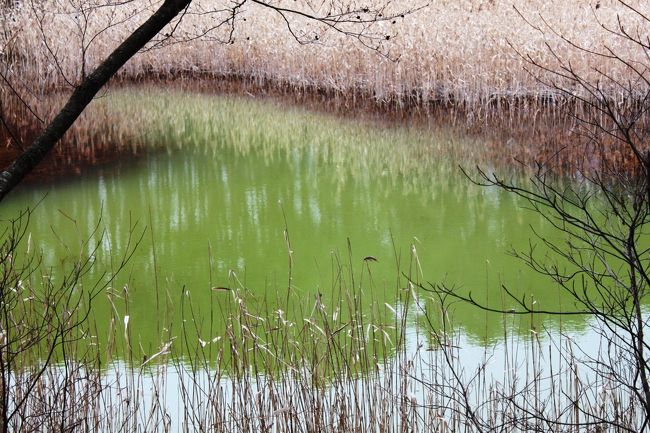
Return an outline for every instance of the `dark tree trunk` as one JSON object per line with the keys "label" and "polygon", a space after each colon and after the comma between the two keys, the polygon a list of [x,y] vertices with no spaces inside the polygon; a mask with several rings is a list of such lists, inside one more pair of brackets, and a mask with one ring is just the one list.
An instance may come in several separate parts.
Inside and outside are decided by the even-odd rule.
{"label": "dark tree trunk", "polygon": [[190,4],[191,0],[165,0],[162,6],[144,23],[137,29],[117,48],[90,74],[76,88],[65,105],[52,121],[23,153],[9,166],[0,173],[0,201],[47,155],[64,134],[68,130],[99,91],[122,66],[142,48],[175,17]]}

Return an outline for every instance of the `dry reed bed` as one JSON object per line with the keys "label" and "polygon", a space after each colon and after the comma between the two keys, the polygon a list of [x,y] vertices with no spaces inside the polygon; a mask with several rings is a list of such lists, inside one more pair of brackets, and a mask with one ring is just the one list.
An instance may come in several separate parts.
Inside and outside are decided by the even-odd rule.
{"label": "dry reed bed", "polygon": [[[158,81],[172,77],[202,81],[201,88],[220,87],[209,82],[229,81],[242,91],[274,88],[303,102],[312,94],[317,101],[334,99],[344,113],[369,107],[374,110],[424,114],[464,128],[468,125],[484,138],[486,152],[495,164],[555,158],[561,150],[562,158],[554,163],[565,173],[596,165],[593,154],[578,148],[566,115],[583,109],[577,105],[554,105],[548,88],[525,70],[531,66],[523,56],[530,56],[542,65],[557,65],[549,47],[588,79],[597,79],[596,67],[607,71],[608,76],[625,83],[632,71],[621,63],[591,56],[568,45],[560,35],[588,49],[602,50],[605,45],[631,62],[647,63],[646,53],[631,41],[611,36],[600,24],[615,28],[618,15],[627,28],[644,33],[650,24],[615,0],[564,2],[547,2],[540,0],[435,2],[411,14],[375,24],[368,30],[382,39],[381,48],[393,61],[335,32],[298,19],[292,22],[295,33],[308,38],[319,36],[313,43],[299,44],[276,13],[247,3],[241,10],[235,25],[232,44],[223,43],[230,29],[223,28],[204,34],[224,14],[217,12],[226,2],[196,0],[170,39],[160,39],[130,61],[119,73],[120,81]],[[72,87],[155,9],[158,3],[138,0],[122,4],[82,1],[40,2],[25,0],[4,11],[0,21],[0,71],[6,79],[0,87],[2,116],[9,129],[1,128],[0,139],[9,146],[13,136],[26,143],[57,110]],[[111,144],[131,141],[115,128],[124,118],[95,112],[85,115],[66,141],[79,144],[62,151],[54,160],[71,162],[62,171],[80,161],[109,160]],[[402,0],[391,3],[385,14],[416,7],[420,4]],[[626,164],[630,157],[618,149],[609,153]],[[612,97],[625,98],[625,89],[607,88]],[[647,2],[635,1],[630,4],[649,14]],[[307,3],[289,1],[287,5],[306,9]]]}
{"label": "dry reed bed", "polygon": [[[227,2],[196,0],[171,38],[136,56],[120,72],[121,77],[130,80],[152,76],[167,76],[182,73],[246,77],[263,82],[279,83],[295,90],[318,89],[406,104],[426,105],[430,101],[465,106],[479,121],[488,106],[507,106],[509,102],[518,101],[518,110],[526,107],[526,98],[536,99],[549,91],[525,70],[530,66],[522,56],[530,56],[545,65],[556,65],[548,46],[567,61],[584,77],[594,77],[594,67],[606,69],[611,76],[625,82],[631,72],[619,64],[590,56],[572,48],[560,39],[561,35],[588,49],[602,50],[604,44],[630,61],[646,62],[645,53],[635,43],[611,36],[599,23],[615,28],[618,15],[628,28],[644,33],[650,24],[614,0],[564,2],[560,1],[526,0],[499,2],[489,0],[437,1],[414,13],[371,26],[373,34],[391,39],[381,41],[381,50],[396,61],[392,61],[335,32],[299,19],[292,22],[296,34],[319,39],[307,44],[296,43],[279,14],[251,4],[243,6],[235,24],[233,44],[222,43],[231,28],[219,29],[203,35],[224,14],[210,11],[220,10]],[[158,3],[139,0],[109,7],[111,2],[74,1],[40,2],[25,0],[4,13],[0,21],[0,54],[4,61],[2,71],[16,87],[37,98],[46,89],[65,87],[78,81],[83,73],[96,65],[128,34],[154,10]],[[417,2],[400,0],[391,3],[385,14],[419,6]],[[308,10],[307,2],[285,1],[282,5]],[[644,14],[650,12],[648,2],[632,1]],[[610,88],[614,97],[619,90]]]}

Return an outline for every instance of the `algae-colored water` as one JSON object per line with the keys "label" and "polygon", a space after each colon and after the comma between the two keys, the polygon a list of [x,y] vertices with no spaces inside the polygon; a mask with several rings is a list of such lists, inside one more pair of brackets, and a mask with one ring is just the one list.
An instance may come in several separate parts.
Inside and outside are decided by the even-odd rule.
{"label": "algae-colored water", "polygon": [[[157,348],[170,323],[180,321],[178,302],[185,291],[203,312],[212,311],[209,327],[224,326],[219,317],[233,300],[230,294],[235,288],[270,312],[285,307],[288,292],[292,311],[307,311],[317,297],[332,308],[347,301],[339,298],[342,282],[359,290],[359,303],[380,308],[389,317],[404,288],[406,275],[424,284],[445,282],[499,306],[507,305],[500,288],[503,283],[519,293],[533,293],[541,306],[554,309],[565,302],[555,286],[506,253],[513,248],[528,249],[533,228],[541,237],[555,237],[549,226],[506,193],[473,185],[460,172],[456,163],[472,163],[474,141],[450,133],[380,126],[372,121],[348,120],[282,107],[273,103],[222,97],[132,90],[117,92],[97,102],[123,120],[124,137],[163,151],[92,171],[86,175],[49,184],[23,187],[4,204],[3,218],[38,202],[29,229],[31,246],[41,252],[53,275],[73,259],[91,251],[93,242],[99,242],[95,275],[114,266],[133,232],[132,240],[143,236],[134,256],[106,294],[102,294],[93,305],[99,335],[109,333],[110,317],[129,314],[129,327],[141,347]],[[503,318],[460,305],[453,321],[477,341],[498,339],[503,332]]]}

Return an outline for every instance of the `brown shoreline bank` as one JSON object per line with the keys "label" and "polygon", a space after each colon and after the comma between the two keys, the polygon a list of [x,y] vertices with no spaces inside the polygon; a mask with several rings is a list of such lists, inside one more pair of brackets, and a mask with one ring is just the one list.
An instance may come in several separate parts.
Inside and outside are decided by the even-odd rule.
{"label": "brown shoreline bank", "polygon": [[[152,87],[192,93],[272,100],[282,105],[367,122],[387,128],[406,126],[419,129],[425,133],[429,130],[445,128],[459,134],[470,136],[482,145],[486,159],[480,163],[499,169],[519,171],[538,162],[546,164],[560,175],[574,175],[576,171],[597,167],[602,155],[608,155],[618,165],[630,165],[632,160],[619,145],[605,153],[585,148],[584,140],[576,133],[577,125],[572,115],[576,109],[566,102],[558,103],[545,96],[537,101],[532,96],[495,99],[481,110],[448,101],[422,101],[415,97],[411,99],[382,99],[363,91],[341,92],[327,88],[304,86],[253,77],[178,72],[171,74],[151,74],[135,79],[115,78],[107,90],[134,87]],[[124,145],[128,137],[115,137],[110,133],[120,118],[106,117],[90,126],[85,122],[91,114],[85,113],[49,156],[27,179],[31,182],[48,182],[61,177],[77,176],[93,167],[114,163],[124,158],[139,157],[152,150],[135,143]],[[17,136],[25,146],[38,130],[38,124],[27,110],[14,100],[8,109],[4,106],[6,119],[14,119],[10,135],[5,128],[0,128],[0,164],[6,166],[21,150],[13,144],[12,135]],[[47,103],[52,107],[59,106],[64,99],[61,93],[51,92]],[[463,161],[475,165],[480,162]]]}

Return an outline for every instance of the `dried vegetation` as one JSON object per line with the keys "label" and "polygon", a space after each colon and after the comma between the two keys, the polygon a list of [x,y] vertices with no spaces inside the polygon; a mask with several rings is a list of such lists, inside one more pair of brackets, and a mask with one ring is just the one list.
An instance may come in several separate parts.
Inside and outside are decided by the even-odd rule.
{"label": "dried vegetation", "polygon": [[[511,2],[466,0],[457,2],[437,1],[416,12],[389,22],[373,23],[373,32],[387,35],[380,48],[385,57],[336,32],[297,21],[293,31],[312,43],[298,43],[279,15],[251,4],[238,11],[231,42],[223,30],[209,32],[225,7],[217,1],[196,1],[171,36],[157,41],[131,61],[120,73],[121,78],[132,80],[183,74],[244,77],[251,80],[288,86],[296,90],[309,89],[370,97],[382,102],[394,101],[407,106],[433,102],[467,106],[480,118],[483,108],[529,98],[533,100],[546,96],[548,89],[529,73],[528,55],[543,65],[555,64],[551,49],[565,60],[570,60],[581,77],[593,75],[594,68],[608,67],[611,75],[625,81],[627,71],[620,65],[594,64],[594,59],[566,44],[565,38],[586,49],[601,50],[604,45],[627,59],[645,62],[645,54],[629,41],[614,39],[604,27],[616,28],[618,18],[631,29],[644,24],[639,16],[616,1],[547,2],[539,0],[518,0]],[[155,4],[142,1],[112,3],[77,1],[44,2],[30,0],[17,3],[3,18],[0,44],[7,66],[3,72],[36,92],[71,85],[100,61],[151,12]],[[395,1],[385,13],[413,8],[412,2]],[[648,12],[646,2],[633,2],[640,12]]]}
{"label": "dried vegetation", "polygon": [[[16,432],[154,432],[183,431],[260,432],[367,432],[416,432],[641,431],[643,420],[642,410],[618,379],[590,367],[604,356],[625,357],[618,345],[606,353],[586,354],[572,338],[560,335],[547,339],[536,316],[522,320],[512,315],[492,315],[503,327],[503,340],[491,347],[479,348],[452,330],[453,309],[433,292],[417,293],[422,278],[416,249],[395,264],[394,303],[362,306],[362,292],[381,290],[372,279],[372,263],[365,258],[360,268],[351,257],[334,255],[332,266],[332,297],[299,295],[291,285],[291,264],[288,270],[288,287],[277,287],[276,298],[254,299],[233,271],[224,286],[211,287],[211,302],[198,304],[184,288],[160,294],[170,300],[167,306],[152,303],[161,333],[158,347],[144,347],[139,338],[138,323],[129,319],[129,288],[109,286],[113,274],[92,286],[84,274],[93,264],[93,252],[81,253],[69,277],[58,282],[43,273],[38,254],[18,245],[26,230],[26,216],[9,227],[1,251],[0,299],[12,308],[4,312],[0,342],[0,430]],[[99,323],[87,311],[104,296],[114,305],[107,323]],[[532,327],[530,337],[515,336],[517,326]],[[181,320],[167,322],[169,308],[180,311]],[[621,362],[614,373],[628,375],[627,362]],[[134,227],[129,243],[136,246],[140,235]]]}
{"label": "dried vegetation", "polygon": [[[525,160],[550,158],[573,143],[571,114],[582,113],[582,107],[547,85],[558,76],[545,77],[531,62],[556,70],[560,59],[571,64],[577,75],[587,80],[599,80],[605,70],[612,83],[638,84],[639,75],[628,66],[647,64],[647,54],[633,39],[617,37],[611,33],[622,23],[631,33],[641,35],[648,31],[648,4],[640,1],[629,2],[632,9],[615,0],[564,2],[525,0],[506,2],[470,0],[456,2],[438,1],[422,5],[396,0],[383,9],[385,15],[420,6],[424,8],[392,20],[370,23],[372,34],[383,37],[377,52],[359,41],[322,26],[293,18],[290,32],[281,15],[248,3],[238,10],[233,25],[214,27],[229,14],[224,1],[194,1],[178,26],[169,29],[121,70],[118,80],[125,82],[153,81],[163,85],[170,79],[201,83],[197,88],[222,88],[225,80],[242,92],[286,94],[297,100],[335,100],[334,109],[346,112],[371,109],[403,116],[415,114],[467,127],[486,136],[486,143],[496,149],[495,158]],[[139,0],[126,2],[62,1],[49,2],[26,0],[5,8],[0,23],[0,47],[3,108],[7,132],[3,141],[9,143],[13,134],[24,141],[61,106],[62,96],[127,36],[157,5]],[[100,144],[107,125],[80,125],[69,138],[73,142],[86,143],[90,139]],[[569,171],[581,162],[582,152],[568,150],[559,163]],[[603,91],[622,102],[631,95],[625,88],[611,85]],[[610,50],[627,62],[588,54]],[[306,11],[327,7],[306,2],[298,5]],[[18,97],[28,103],[30,109],[25,108]]]}

